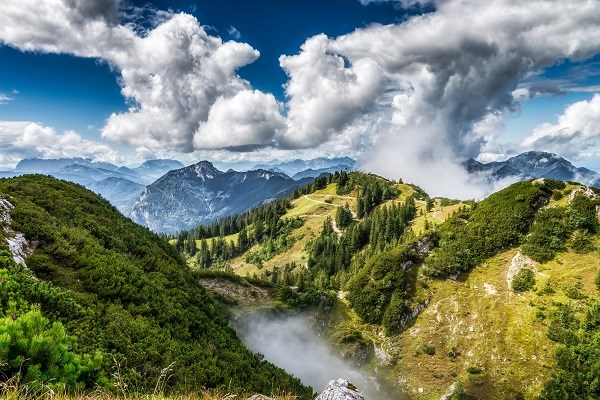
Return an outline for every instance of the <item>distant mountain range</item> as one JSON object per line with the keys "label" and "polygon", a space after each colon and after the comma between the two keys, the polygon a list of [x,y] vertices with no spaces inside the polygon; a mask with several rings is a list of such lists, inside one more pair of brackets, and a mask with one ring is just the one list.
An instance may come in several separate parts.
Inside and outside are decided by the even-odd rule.
{"label": "distant mountain range", "polygon": [[584,184],[590,186],[600,187],[600,175],[594,171],[581,167],[577,167],[567,160],[555,154],[546,152],[536,151],[531,151],[517,155],[506,160],[498,162],[482,163],[471,158],[463,163],[469,173],[481,176],[489,180],[499,181],[505,179],[521,180],[539,178],[551,178],[566,181],[576,181]]}
{"label": "distant mountain range", "polygon": [[252,170],[261,169],[284,173],[292,177],[298,176],[301,179],[307,177],[316,177],[323,173],[331,173],[342,170],[346,171],[353,170],[356,165],[356,161],[348,157],[330,158],[321,157],[309,160],[296,159],[291,161],[283,161],[276,160],[264,163],[253,165]]}
{"label": "distant mountain range", "polygon": [[44,174],[79,184],[103,196],[125,215],[156,231],[174,233],[182,229],[189,229],[201,223],[209,223],[221,217],[245,211],[251,207],[281,196],[323,174],[353,170],[356,161],[348,157],[322,158],[309,160],[271,161],[245,172],[238,172],[230,169],[225,173],[206,161],[187,167],[178,161],[165,159],[149,160],[138,167],[131,168],[106,162],[97,162],[84,158],[39,159],[35,158],[21,160],[12,171],[0,171],[0,177],[11,177],[32,173]]}
{"label": "distant mountain range", "polygon": [[77,183],[101,195],[126,215],[130,212],[134,201],[142,192],[145,187],[169,171],[174,169],[183,168],[183,164],[175,160],[149,160],[136,168],[120,167],[108,162],[97,162],[84,158],[71,158],[49,159],[32,158],[20,161],[12,171],[0,171],[0,177],[10,177],[33,173],[45,174],[61,179]]}
{"label": "distant mountain range", "polygon": [[145,161],[143,164],[136,168],[120,167],[108,162],[96,162],[89,159],[76,157],[76,158],[45,159],[35,158],[21,160],[12,171],[6,171],[0,172],[0,174],[14,174],[37,173],[53,175],[63,175],[75,179],[75,183],[85,184],[90,181],[98,181],[110,177],[117,177],[131,180],[138,183],[150,183],[171,170],[181,168],[184,166],[181,162],[175,160],[161,159]]}
{"label": "distant mountain range", "polygon": [[170,172],[145,188],[133,206],[130,216],[133,220],[157,232],[174,233],[200,225],[210,223],[222,217],[241,213],[255,206],[283,196],[291,192],[294,188],[302,186],[311,181],[312,177],[295,180],[285,174],[261,169],[243,172],[230,170],[226,172],[220,171],[209,161],[202,161],[196,164]]}

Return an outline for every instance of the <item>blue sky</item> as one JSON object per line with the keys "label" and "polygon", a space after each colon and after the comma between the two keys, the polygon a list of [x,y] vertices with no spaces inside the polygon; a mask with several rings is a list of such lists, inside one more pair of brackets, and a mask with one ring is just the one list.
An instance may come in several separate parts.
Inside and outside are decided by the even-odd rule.
{"label": "blue sky", "polygon": [[[22,157],[51,157],[81,155],[128,165],[153,157],[173,157],[188,163],[203,158],[226,161],[344,155],[360,158],[363,166],[384,175],[423,178],[409,166],[434,163],[429,176],[465,158],[500,159],[528,150],[553,151],[585,166],[600,169],[600,115],[600,30],[598,1],[588,0],[576,4],[551,0],[538,3],[509,0],[477,1],[395,0],[267,1],[154,1],[82,0],[41,3],[31,0],[7,0],[0,11],[0,164],[5,169]],[[392,149],[396,163],[378,163]]]}
{"label": "blue sky", "polygon": [[[241,69],[240,75],[251,82],[256,89],[272,93],[280,100],[284,99],[283,85],[288,78],[277,62],[280,55],[297,53],[300,46],[308,37],[321,33],[331,36],[337,36],[372,23],[390,24],[395,22],[418,10],[403,10],[389,1],[364,7],[358,1],[346,0],[311,1],[297,0],[252,2],[236,0],[217,1],[132,1],[132,5],[142,7],[149,4],[158,9],[192,14],[215,35],[221,36],[224,40],[237,39],[248,43],[262,53],[257,61]],[[96,128],[88,132],[88,126],[100,127],[112,112],[124,111],[127,107],[117,82],[118,74],[105,62],[62,54],[44,54],[32,52],[23,52],[7,46],[0,46],[0,93],[10,93],[16,89],[19,93],[12,96],[14,100],[0,108],[0,119],[40,121],[61,131],[73,129],[91,137],[98,136]],[[240,33],[238,38],[233,32],[232,27]]]}

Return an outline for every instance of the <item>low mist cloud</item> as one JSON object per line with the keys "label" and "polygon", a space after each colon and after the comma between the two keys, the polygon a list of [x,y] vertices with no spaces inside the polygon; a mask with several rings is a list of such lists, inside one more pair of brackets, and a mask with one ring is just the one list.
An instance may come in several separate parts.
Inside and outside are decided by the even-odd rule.
{"label": "low mist cloud", "polygon": [[280,316],[267,313],[255,313],[240,317],[234,321],[234,326],[244,343],[252,350],[264,355],[265,359],[282,368],[302,380],[304,384],[311,386],[316,392],[322,392],[329,381],[340,377],[349,380],[358,388],[366,399],[373,400],[386,400],[397,398],[383,391],[374,378],[343,361],[318,333],[313,329],[314,321],[310,316],[305,314]]}
{"label": "low mist cloud", "polygon": [[[415,183],[419,185],[431,196],[458,199],[482,199],[494,192],[510,185],[515,182],[517,178],[498,181],[484,174],[469,174],[461,163],[438,137],[435,124],[423,122],[412,126],[394,127],[389,134],[381,138],[370,152],[366,153],[359,166],[361,170],[369,171],[388,178],[397,180],[401,179],[407,183]],[[394,130],[402,130],[401,134],[396,134]]]}

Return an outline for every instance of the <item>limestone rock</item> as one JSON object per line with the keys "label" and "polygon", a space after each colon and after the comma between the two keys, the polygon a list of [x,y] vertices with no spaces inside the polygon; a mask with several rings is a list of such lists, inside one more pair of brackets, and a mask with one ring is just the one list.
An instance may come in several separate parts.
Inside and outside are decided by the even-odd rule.
{"label": "limestone rock", "polygon": [[349,382],[345,380],[340,378],[340,379],[330,381],[326,389],[314,400],[364,400],[364,397],[357,391],[356,387]]}

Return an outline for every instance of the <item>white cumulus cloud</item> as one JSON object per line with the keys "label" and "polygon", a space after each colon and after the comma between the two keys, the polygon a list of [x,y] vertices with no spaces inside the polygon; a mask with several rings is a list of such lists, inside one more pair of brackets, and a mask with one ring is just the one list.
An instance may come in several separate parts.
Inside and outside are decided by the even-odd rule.
{"label": "white cumulus cloud", "polygon": [[47,158],[74,157],[74,156],[91,158],[97,161],[122,162],[121,158],[116,151],[107,145],[96,141],[85,139],[79,134],[73,131],[67,131],[60,134],[50,127],[46,127],[33,122],[23,121],[0,121],[0,168],[12,168],[21,159],[34,157]]}
{"label": "white cumulus cloud", "polygon": [[294,148],[314,147],[326,141],[336,133],[340,132],[359,117],[371,111],[376,104],[377,99],[384,89],[384,77],[378,65],[371,58],[358,58],[351,65],[347,65],[343,57],[331,52],[329,39],[323,34],[308,39],[302,46],[299,55],[280,57],[280,64],[289,76],[285,89],[288,100],[287,131],[278,139],[281,147]]}
{"label": "white cumulus cloud", "polygon": [[522,141],[521,146],[526,149],[542,149],[554,152],[567,157],[577,158],[589,152],[600,143],[600,94],[596,94],[588,101],[580,101],[572,104],[566,108],[563,114],[559,116],[555,124],[545,123],[536,127],[531,134]]}
{"label": "white cumulus cloud", "polygon": [[273,95],[254,90],[244,90],[229,98],[219,97],[211,108],[206,122],[201,123],[194,136],[194,144],[196,148],[209,149],[233,149],[248,150],[258,147],[271,144],[274,136],[285,127],[284,119],[279,112],[279,106]]}

